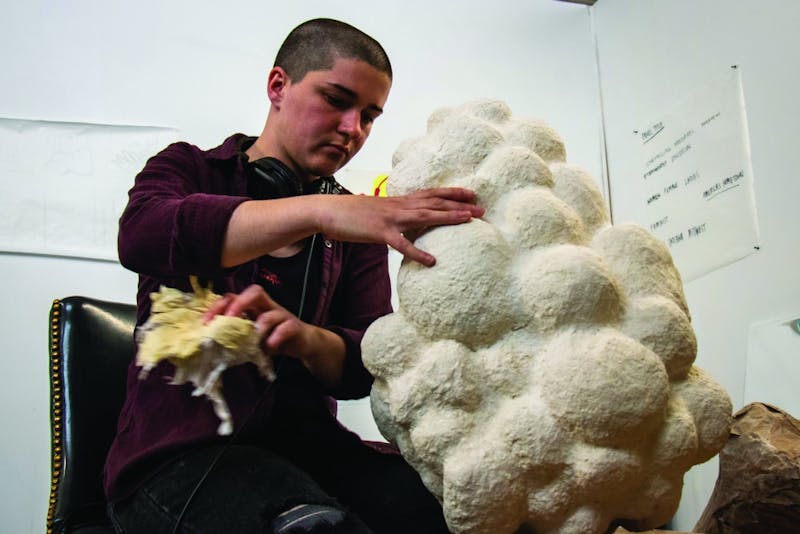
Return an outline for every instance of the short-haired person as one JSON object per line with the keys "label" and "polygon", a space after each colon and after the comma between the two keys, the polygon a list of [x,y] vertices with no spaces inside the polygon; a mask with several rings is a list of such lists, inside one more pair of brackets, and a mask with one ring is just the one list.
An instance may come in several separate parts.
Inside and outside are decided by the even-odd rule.
{"label": "short-haired person", "polygon": [[314,19],[294,28],[283,44],[268,77],[267,91],[271,104],[264,129],[257,139],[236,133],[211,151],[177,142],[150,159],[137,176],[120,222],[119,249],[121,264],[139,274],[137,322],[142,325],[150,314],[150,294],[163,285],[190,291],[189,275],[196,275],[224,296],[208,314],[249,315],[263,332],[262,350],[274,358],[278,379],[267,383],[252,364],[233,367],[223,373],[223,392],[234,419],[233,438],[216,434],[219,422],[208,399],[191,396],[191,385],[169,385],[175,367],[164,361],[141,380],[136,365],[129,368],[126,400],[106,463],[105,483],[110,515],[119,533],[371,532],[425,533],[447,531],[439,504],[400,455],[363,442],[336,421],[334,398],[359,398],[369,393],[372,378],[361,363],[360,340],[370,323],[391,311],[386,244],[430,267],[436,260],[416,247],[403,235],[428,226],[463,223],[484,213],[469,190],[447,188],[427,190],[400,197],[381,198],[348,194],[331,176],[361,149],[386,101],[393,77],[387,55],[375,40],[348,24],[328,19]]}

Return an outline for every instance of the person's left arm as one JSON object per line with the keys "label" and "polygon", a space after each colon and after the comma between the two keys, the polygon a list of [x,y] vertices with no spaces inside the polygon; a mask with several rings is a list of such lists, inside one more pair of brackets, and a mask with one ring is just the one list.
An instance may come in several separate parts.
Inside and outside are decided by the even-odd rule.
{"label": "person's left arm", "polygon": [[285,355],[298,359],[325,388],[336,389],[341,382],[342,370],[346,355],[346,345],[344,339],[332,331],[304,322],[273,300],[260,285],[253,284],[238,294],[228,293],[214,303],[205,314],[205,320],[209,321],[216,315],[222,315],[247,317],[253,320],[262,338],[262,350],[269,355]]}
{"label": "person's left arm", "polygon": [[317,326],[303,321],[277,303],[259,285],[252,285],[239,294],[226,294],[209,308],[205,316],[207,322],[215,315],[244,316],[254,320],[262,336],[262,348],[267,355],[281,354],[299,359],[317,380],[336,398],[359,398],[368,394],[373,379],[362,364],[360,343],[365,331],[374,320],[391,312],[390,287],[386,247],[382,245],[362,244],[349,244],[341,275],[336,288],[333,303],[323,326]]}

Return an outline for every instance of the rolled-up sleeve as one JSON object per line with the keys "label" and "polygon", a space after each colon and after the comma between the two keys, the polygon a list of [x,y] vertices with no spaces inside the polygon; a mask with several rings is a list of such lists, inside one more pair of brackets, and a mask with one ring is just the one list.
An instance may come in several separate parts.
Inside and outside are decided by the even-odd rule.
{"label": "rolled-up sleeve", "polygon": [[201,276],[216,276],[221,270],[221,251],[228,223],[234,210],[248,198],[244,196],[231,195],[233,185],[223,179],[223,174],[212,166],[199,164],[195,150],[187,143],[175,143],[150,159],[136,178],[133,188],[129,191],[129,202],[120,219],[118,246],[120,261],[125,267],[141,274],[164,277],[194,274]]}

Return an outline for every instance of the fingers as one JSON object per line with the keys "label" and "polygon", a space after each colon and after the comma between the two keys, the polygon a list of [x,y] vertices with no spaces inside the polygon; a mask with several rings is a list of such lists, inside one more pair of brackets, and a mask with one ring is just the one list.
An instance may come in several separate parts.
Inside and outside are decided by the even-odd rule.
{"label": "fingers", "polygon": [[407,217],[405,224],[406,228],[411,229],[420,229],[424,227],[432,226],[453,225],[468,222],[475,216],[472,211],[464,210],[445,211],[432,209],[421,209],[415,211]]}
{"label": "fingers", "polygon": [[234,296],[233,294],[227,294],[222,297],[216,300],[209,308],[205,313],[203,317],[203,323],[206,324],[215,316],[224,314],[226,310]]}
{"label": "fingers", "polygon": [[387,240],[387,244],[408,258],[429,267],[433,266],[436,261],[432,255],[415,247],[413,241],[417,235],[429,227],[460,224],[465,223],[476,217],[482,217],[486,211],[475,203],[476,197],[474,192],[468,189],[448,187],[420,190],[401,197],[393,197],[399,201],[403,216],[395,222],[401,231],[400,235],[392,235],[391,240]]}
{"label": "fingers", "polygon": [[468,212],[470,217],[482,217],[486,211],[475,203],[476,199],[474,192],[461,188],[435,188],[431,189],[421,190],[402,197],[393,197],[398,199],[403,198],[412,201],[412,208],[427,210],[432,212],[453,213],[458,214],[458,219],[463,218],[463,213]]}
{"label": "fingers", "polygon": [[271,299],[261,286],[251,285],[239,294],[228,293],[220,298],[210,306],[204,315],[203,319],[206,324],[218,315],[244,317],[253,319],[257,331],[262,338],[262,348],[268,354],[284,353],[293,356],[296,351],[302,348],[303,323],[294,315]]}
{"label": "fingers", "polygon": [[414,246],[407,238],[401,234],[392,242],[388,243],[390,246],[411,260],[416,261],[428,267],[432,267],[436,262],[434,256]]}
{"label": "fingers", "polygon": [[277,308],[283,309],[270,298],[261,286],[253,284],[237,295],[232,293],[226,294],[211,305],[204,315],[203,319],[204,323],[208,323],[215,315],[237,316],[241,317],[254,318],[266,311]]}
{"label": "fingers", "polygon": [[456,187],[439,187],[420,190],[409,194],[408,196],[415,197],[435,197],[473,204],[476,202],[476,196],[474,191],[468,189]]}
{"label": "fingers", "polygon": [[303,325],[301,321],[285,309],[278,309],[265,312],[258,316],[255,321],[256,330],[262,335],[262,347],[267,354],[286,354],[294,357],[299,347]]}

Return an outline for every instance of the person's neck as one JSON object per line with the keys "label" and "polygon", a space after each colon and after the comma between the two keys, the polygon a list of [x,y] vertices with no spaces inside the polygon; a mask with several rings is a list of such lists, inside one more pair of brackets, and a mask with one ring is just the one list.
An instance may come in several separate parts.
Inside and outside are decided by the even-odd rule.
{"label": "person's neck", "polygon": [[261,137],[258,137],[245,151],[249,161],[254,161],[265,157],[269,157],[271,155],[259,145],[261,145]]}

